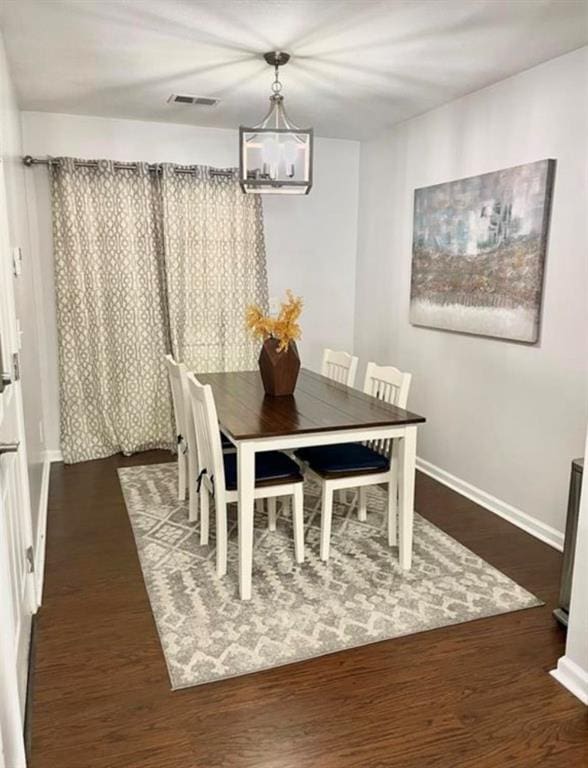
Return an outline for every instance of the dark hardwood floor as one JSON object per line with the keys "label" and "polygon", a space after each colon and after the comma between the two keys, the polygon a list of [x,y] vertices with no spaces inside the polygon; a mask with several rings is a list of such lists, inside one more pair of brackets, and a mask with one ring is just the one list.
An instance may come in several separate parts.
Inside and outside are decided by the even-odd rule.
{"label": "dark hardwood floor", "polygon": [[127,458],[119,457],[67,467],[52,467],[44,604],[38,618],[32,730],[32,768],[371,768],[571,768],[588,765],[588,721],[585,707],[547,674],[564,650],[564,635],[551,616],[557,595],[561,556],[552,549],[423,475],[418,476],[416,507],[419,512],[547,602],[546,606],[384,642],[273,670],[172,693],[116,474],[116,467],[169,460],[169,454],[154,452]]}

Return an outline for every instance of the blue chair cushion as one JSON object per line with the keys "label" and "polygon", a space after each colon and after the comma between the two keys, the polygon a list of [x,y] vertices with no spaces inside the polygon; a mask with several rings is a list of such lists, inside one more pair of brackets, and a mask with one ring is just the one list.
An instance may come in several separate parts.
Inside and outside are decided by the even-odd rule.
{"label": "blue chair cushion", "polygon": [[360,473],[385,471],[389,469],[389,459],[361,443],[348,443],[336,445],[314,446],[300,449],[295,452],[297,457],[308,464],[313,470],[322,475],[345,473],[352,474],[356,472]]}
{"label": "blue chair cushion", "polygon": [[[255,453],[255,481],[256,485],[284,482],[298,482],[303,481],[299,466],[284,453],[277,451]],[[225,483],[227,490],[237,490],[237,454],[223,454],[225,477]]]}

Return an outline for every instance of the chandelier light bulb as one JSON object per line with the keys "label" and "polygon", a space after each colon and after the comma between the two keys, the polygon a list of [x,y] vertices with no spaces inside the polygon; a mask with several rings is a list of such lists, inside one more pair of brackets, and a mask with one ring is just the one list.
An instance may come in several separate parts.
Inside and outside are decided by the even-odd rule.
{"label": "chandelier light bulb", "polygon": [[288,139],[283,145],[283,152],[286,168],[286,172],[289,178],[293,178],[295,175],[296,161],[298,152],[296,142]]}

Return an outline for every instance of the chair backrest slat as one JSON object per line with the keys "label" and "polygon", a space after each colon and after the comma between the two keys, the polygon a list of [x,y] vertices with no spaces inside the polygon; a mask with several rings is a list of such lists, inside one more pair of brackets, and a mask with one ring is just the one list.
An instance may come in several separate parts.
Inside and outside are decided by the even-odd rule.
{"label": "chair backrest slat", "polygon": [[197,446],[198,455],[199,473],[205,472],[203,480],[210,488],[225,489],[224,465],[217,413],[213,395],[210,385],[202,385],[191,372],[186,375],[189,400],[191,407],[191,415]]}
{"label": "chair backrest slat", "polygon": [[[411,380],[411,373],[402,372],[393,366],[380,366],[373,362],[368,362],[364,382],[364,393],[383,401],[404,409],[406,408]],[[388,440],[373,440],[365,443],[370,447],[383,455],[390,456],[392,441]]]}
{"label": "chair backrest slat", "polygon": [[330,349],[324,349],[321,370],[321,374],[339,383],[345,384],[350,387],[354,387],[358,361],[358,357],[353,356],[343,351],[334,351]]}
{"label": "chair backrest slat", "polygon": [[187,392],[185,380],[185,376],[187,372],[184,363],[177,363],[171,355],[165,355],[164,360],[168,374],[172,397],[172,401],[176,427],[176,432],[179,443],[181,438],[187,447],[189,447],[189,429],[187,415]]}

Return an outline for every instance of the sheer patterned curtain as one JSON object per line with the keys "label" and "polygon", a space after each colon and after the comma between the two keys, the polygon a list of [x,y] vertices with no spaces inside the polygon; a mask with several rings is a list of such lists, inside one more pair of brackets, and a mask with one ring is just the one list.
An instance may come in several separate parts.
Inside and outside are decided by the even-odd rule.
{"label": "sheer patterned curtain", "polygon": [[162,211],[165,268],[172,351],[175,358],[186,363],[189,369],[204,372],[254,369],[260,345],[253,342],[245,326],[245,308],[254,301],[267,309],[268,295],[262,204],[258,195],[244,195],[240,188],[236,171],[229,176],[213,176],[207,167],[192,168],[190,173],[177,172],[177,166],[163,165],[161,177]]}
{"label": "sheer patterned curtain", "polygon": [[169,351],[192,370],[205,372],[255,368],[258,348],[245,330],[246,305],[255,302],[267,309],[268,295],[262,207],[259,196],[242,194],[235,171],[228,176],[213,176],[207,167],[190,167],[189,172],[176,172],[177,166],[165,165],[154,175],[145,163],[122,169],[103,159],[94,167],[82,166],[72,158],[61,158],[50,165],[52,194],[61,404],[61,446],[65,462],[75,462],[107,456],[120,451],[129,453],[172,445],[171,399],[162,357]]}
{"label": "sheer patterned curtain", "polygon": [[172,441],[171,407],[163,359],[168,347],[168,331],[159,253],[158,186],[146,164],[139,164],[133,169],[115,170],[112,162],[100,161],[97,167],[81,167],[71,158],[65,158],[50,166],[52,197],[59,356],[61,417],[61,448],[66,463],[104,457],[120,451],[129,452],[169,446]]}

